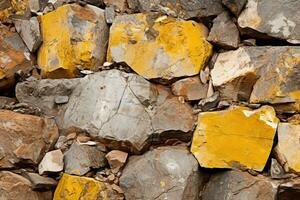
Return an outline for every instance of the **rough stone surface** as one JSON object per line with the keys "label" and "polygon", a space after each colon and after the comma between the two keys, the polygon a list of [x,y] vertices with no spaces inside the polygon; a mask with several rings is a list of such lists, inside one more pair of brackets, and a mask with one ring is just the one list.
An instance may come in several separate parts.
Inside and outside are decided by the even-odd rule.
{"label": "rough stone surface", "polygon": [[281,179],[285,177],[285,174],[284,170],[281,165],[280,165],[276,159],[272,158],[271,161],[271,163],[270,174],[273,179]]}
{"label": "rough stone surface", "polygon": [[3,200],[17,200],[21,199],[32,200],[52,200],[52,192],[48,191],[49,192],[40,192],[34,191],[31,189],[31,185],[30,181],[23,177],[14,173],[6,171],[1,171],[0,174],[0,199]]}
{"label": "rough stone surface", "polygon": [[43,191],[46,190],[50,190],[56,187],[57,183],[54,179],[47,177],[41,176],[38,174],[34,173],[30,173],[26,172],[25,174],[24,172],[24,177],[26,177],[31,183],[31,188],[34,190],[39,190]]}
{"label": "rough stone surface", "polygon": [[127,0],[104,0],[104,3],[105,5],[110,7],[111,6],[115,8],[116,10],[116,11],[124,13],[122,12],[125,12],[128,8]]}
{"label": "rough stone surface", "polygon": [[28,17],[30,14],[27,3],[27,0],[2,0],[0,3],[0,22],[7,23],[7,22],[11,22],[10,20],[13,18],[22,16],[23,17]]}
{"label": "rough stone surface", "polygon": [[271,6],[269,1],[259,0],[248,0],[245,8],[238,18],[238,23],[241,28],[254,30],[268,35],[277,38],[286,40],[292,43],[300,44],[300,31],[299,26],[300,22],[300,18],[297,14],[300,7],[300,1],[280,0],[273,0]]}
{"label": "rough stone surface", "polygon": [[223,5],[227,7],[235,16],[239,16],[240,13],[244,7],[247,2],[247,0],[222,0]]}
{"label": "rough stone surface", "polygon": [[248,100],[252,103],[269,103],[274,104],[275,108],[279,110],[300,110],[300,83],[298,78],[300,70],[299,66],[300,60],[300,47],[284,46],[281,47],[242,47],[237,50],[221,53],[218,56],[211,74],[214,86],[218,88],[223,99],[238,100]]}
{"label": "rough stone surface", "polygon": [[173,94],[179,96],[183,96],[186,100],[190,101],[193,100],[197,100],[202,99],[207,97],[208,84],[205,84],[201,83],[200,79],[198,76],[194,76],[196,77],[193,77],[182,79],[172,84],[172,90]]}
{"label": "rough stone surface", "polygon": [[161,200],[165,199],[180,200],[196,200],[198,195],[199,190],[202,184],[203,178],[198,169],[198,164],[193,155],[188,152],[188,150],[183,147],[162,147],[148,152],[141,156],[131,157],[128,163],[125,167],[122,175],[120,179],[120,185],[125,194],[126,200],[133,200],[137,199],[144,200],[152,200],[157,199]]}
{"label": "rough stone surface", "polygon": [[20,163],[25,164],[32,164],[36,165],[42,158],[45,153],[53,146],[56,141],[58,137],[58,130],[56,125],[53,119],[43,118],[38,117],[29,115],[21,114],[10,111],[4,110],[0,110],[0,168],[12,168]]}
{"label": "rough stone surface", "polygon": [[170,91],[163,87],[159,87],[134,74],[129,74],[115,70],[109,70],[89,75],[81,79],[63,80],[45,80],[28,82],[24,82],[17,85],[16,90],[18,101],[39,106],[46,113],[51,113],[51,108],[55,108],[54,96],[58,94],[67,93],[70,97],[69,102],[60,106],[58,111],[56,112],[58,125],[61,129],[67,129],[71,127],[76,127],[81,129],[102,140],[110,147],[114,149],[126,149],[135,152],[140,152],[151,143],[160,142],[168,138],[176,138],[184,140],[189,139],[191,131],[194,125],[194,117],[191,106],[186,103],[179,102],[178,98],[173,96]]}
{"label": "rough stone surface", "polygon": [[238,200],[275,200],[276,198],[277,187],[275,183],[273,183],[268,179],[260,175],[255,177],[245,172],[237,171],[233,170],[231,171],[219,172],[214,174],[210,177],[209,181],[202,193],[202,200],[219,200],[223,199]]}
{"label": "rough stone surface", "polygon": [[223,12],[214,19],[213,23],[213,27],[212,27],[208,37],[207,40],[219,47],[226,49],[234,49],[238,48],[239,42],[240,41],[239,37],[239,33],[238,29],[227,12]]}
{"label": "rough stone surface", "polygon": [[82,145],[81,145],[77,143],[73,143],[70,149],[64,154],[65,170],[66,173],[77,175],[83,175],[90,171],[93,167],[95,169],[100,168],[106,166],[105,154],[96,146]]}
{"label": "rough stone surface", "polygon": [[244,168],[260,171],[264,169],[272,147],[278,121],[274,109],[269,106],[264,106],[259,109],[254,110],[244,107],[233,107],[229,110],[203,113],[199,113],[198,124],[194,133],[191,150],[199,162],[202,167],[209,168]]}
{"label": "rough stone surface", "polygon": [[78,69],[89,69],[96,70],[96,67],[102,65],[105,59],[108,36],[108,28],[105,21],[104,12],[102,9],[88,5],[84,7],[74,4],[69,4],[58,8],[58,9],[41,17],[41,26],[43,42],[38,54],[38,63],[42,70],[43,75],[52,78],[73,77],[79,73]]}
{"label": "rough stone surface", "polygon": [[113,150],[111,151],[105,156],[108,161],[109,164],[111,168],[119,168],[123,167],[126,162],[128,155],[128,153],[117,150]]}
{"label": "rough stone surface", "polygon": [[107,60],[110,62],[124,62],[129,65],[132,69],[140,75],[148,79],[160,78],[168,80],[177,77],[196,75],[208,60],[212,52],[212,46],[206,41],[207,29],[204,25],[191,21],[185,21],[155,14],[135,14],[127,15],[117,16],[110,30],[109,46]]}
{"label": "rough stone surface", "polygon": [[59,172],[63,170],[64,166],[63,158],[63,154],[62,154],[61,150],[53,150],[55,151],[47,152],[46,154],[40,163],[38,168],[39,172],[39,174],[43,174]]}
{"label": "rough stone surface", "polygon": [[285,181],[285,183],[280,184],[278,190],[278,200],[295,200],[299,198],[300,192],[300,179],[298,178],[287,181]]}

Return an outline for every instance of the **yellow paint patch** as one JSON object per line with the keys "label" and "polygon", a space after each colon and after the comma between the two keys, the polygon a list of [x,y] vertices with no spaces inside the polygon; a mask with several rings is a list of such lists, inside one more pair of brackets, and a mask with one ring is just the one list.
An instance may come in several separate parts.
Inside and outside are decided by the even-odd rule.
{"label": "yellow paint patch", "polygon": [[265,165],[271,150],[273,144],[273,140],[279,120],[276,117],[274,109],[269,106],[264,106],[261,108],[253,111],[245,107],[233,107],[232,109],[223,111],[203,113],[199,114],[198,124],[194,134],[191,150],[199,162],[202,167],[211,168],[244,168],[253,169],[258,171],[262,171]]}
{"label": "yellow paint patch", "polygon": [[165,17],[161,17],[148,14],[136,14],[117,17],[114,24],[111,27],[107,60],[110,62],[125,62],[135,71],[140,75],[148,79],[157,78],[172,79],[170,78],[185,76],[191,76],[199,73],[200,69],[205,65],[212,53],[212,46],[206,40],[207,30],[205,26],[192,21],[186,21]]}

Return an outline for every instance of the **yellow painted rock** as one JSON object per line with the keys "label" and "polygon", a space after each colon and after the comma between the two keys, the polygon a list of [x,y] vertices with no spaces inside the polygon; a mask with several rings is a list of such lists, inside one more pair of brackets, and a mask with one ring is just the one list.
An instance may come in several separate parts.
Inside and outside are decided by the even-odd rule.
{"label": "yellow painted rock", "polygon": [[209,59],[212,53],[212,46],[206,41],[207,29],[204,25],[191,21],[185,21],[164,16],[160,16],[153,14],[135,14],[133,15],[125,15],[116,17],[110,31],[109,48],[107,58],[109,62],[125,62],[135,71],[140,75],[148,79],[161,78],[169,80],[175,77],[190,76],[197,74]]}
{"label": "yellow painted rock", "polygon": [[28,4],[28,0],[1,0],[0,3],[0,22],[7,22],[7,20],[11,17],[15,16],[19,16],[30,15]]}
{"label": "yellow painted rock", "polygon": [[102,9],[89,5],[84,7],[74,4],[69,4],[58,8],[58,9],[41,17],[41,27],[43,40],[43,44],[38,53],[38,63],[42,70],[44,76],[52,78],[56,78],[75,77],[78,72],[78,69],[89,69],[94,70],[100,65],[102,65],[105,59],[108,36],[108,28],[105,22],[104,16],[104,12]]}
{"label": "yellow painted rock", "polygon": [[256,110],[251,110],[245,107],[234,107],[228,110],[222,111],[199,113],[198,124],[194,133],[191,150],[202,167],[209,168],[236,168],[251,169],[259,171],[262,171],[265,165],[271,150],[273,144],[273,140],[276,130],[278,122],[274,109],[269,106],[264,106]]}
{"label": "yellow painted rock", "polygon": [[53,200],[97,200],[95,199],[104,200],[109,200],[110,196],[111,190],[106,187],[104,183],[95,180],[95,179],[84,177],[75,176],[66,174],[63,174],[62,178],[61,178],[55,191],[54,197]]}

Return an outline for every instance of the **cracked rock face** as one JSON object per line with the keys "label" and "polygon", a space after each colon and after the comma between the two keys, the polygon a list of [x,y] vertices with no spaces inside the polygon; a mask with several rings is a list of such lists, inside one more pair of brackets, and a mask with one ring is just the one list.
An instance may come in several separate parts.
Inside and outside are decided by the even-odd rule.
{"label": "cracked rock face", "polygon": [[161,200],[165,199],[180,200],[194,200],[198,199],[199,190],[202,185],[203,178],[198,169],[198,164],[192,154],[190,154],[188,150],[183,147],[161,147],[148,152],[141,156],[130,157],[128,164],[125,167],[120,180],[120,185],[125,194],[126,200],[133,200],[137,199],[144,200]]}
{"label": "cracked rock face", "polygon": [[272,5],[270,6],[270,2],[263,0],[248,0],[245,8],[240,15],[238,19],[238,23],[240,27],[246,29],[251,29],[260,32],[276,38],[287,40],[289,42],[299,44],[300,42],[300,28],[299,30],[300,19],[299,15],[294,13],[298,13],[300,6],[300,1],[280,0],[272,0]]}
{"label": "cracked rock face", "polygon": [[[192,113],[192,107],[185,103],[182,103],[166,89],[152,84],[141,77],[134,74],[129,74],[116,70],[110,70],[93,74],[80,79],[60,80],[50,80],[45,79],[40,81],[24,82],[17,85],[16,91],[16,95],[19,101],[40,107],[45,113],[49,113],[51,108],[56,108],[56,112],[52,112],[56,117],[58,125],[61,129],[65,130],[71,127],[76,127],[86,131],[93,136],[105,142],[111,147],[119,149],[126,149],[135,152],[140,152],[152,142],[162,141],[167,138],[176,138],[184,140],[190,138],[190,132],[193,128],[194,124],[194,117]],[[68,103],[56,106],[54,95],[70,96]]]}
{"label": "cracked rock face", "polygon": [[266,163],[272,148],[274,138],[279,120],[276,117],[274,109],[269,106],[264,106],[259,109],[254,110],[244,107],[232,107],[231,109],[222,111],[200,113],[198,119],[198,124],[194,133],[191,150],[199,162],[202,167],[209,168],[234,168],[251,169],[261,171],[264,169]]}

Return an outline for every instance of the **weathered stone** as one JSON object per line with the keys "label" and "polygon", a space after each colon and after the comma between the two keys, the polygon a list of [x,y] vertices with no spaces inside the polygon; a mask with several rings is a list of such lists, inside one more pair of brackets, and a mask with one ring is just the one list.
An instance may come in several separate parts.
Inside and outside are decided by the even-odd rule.
{"label": "weathered stone", "polygon": [[300,47],[285,46],[283,47],[242,47],[237,50],[219,54],[211,74],[214,86],[218,88],[223,99],[235,100],[250,100],[250,103],[268,103],[275,104],[276,109],[281,110],[300,110],[300,83],[298,77],[300,70]]}
{"label": "weathered stone", "polygon": [[119,168],[123,167],[126,162],[128,155],[128,153],[117,150],[112,150],[114,151],[111,151],[105,156],[108,161],[109,164],[111,168]]}
{"label": "weathered stone", "polygon": [[109,199],[115,199],[110,196],[114,194],[113,193],[111,189],[110,189],[103,183],[91,178],[74,176],[73,175],[63,174],[62,178],[61,178],[55,191],[55,192],[53,200],[76,200],[85,199],[89,200],[102,199],[104,200]]}
{"label": "weathered stone", "polygon": [[10,19],[22,16],[22,17],[26,17],[30,16],[30,13],[28,7],[27,0],[1,0],[0,5],[0,22],[4,23],[11,22]]}
{"label": "weathered stone", "polygon": [[61,150],[53,150],[55,151],[47,152],[46,154],[40,163],[38,169],[40,174],[54,173],[62,171],[64,167],[63,156]]}
{"label": "weathered stone", "polygon": [[[42,4],[41,6],[41,2],[43,2],[43,0],[42,1],[38,0],[28,0],[28,6],[31,12],[33,13],[37,13],[40,11]],[[47,1],[49,0],[45,0]]]}
{"label": "weathered stone", "polygon": [[28,20],[26,19],[19,19],[14,22],[17,32],[18,32],[25,43],[27,47],[31,52],[35,52],[39,47],[41,45],[42,41],[39,24],[38,19],[35,17],[33,17]]}
{"label": "weathered stone", "polygon": [[278,190],[278,200],[297,200],[299,198],[300,192],[300,180],[298,177],[297,179],[293,179],[285,182],[285,183],[280,184]]}
{"label": "weathered stone", "polygon": [[284,170],[280,164],[279,164],[277,160],[272,158],[271,161],[271,163],[270,174],[273,179],[280,179],[284,178],[285,174],[284,175]]}
{"label": "weathered stone", "polygon": [[115,18],[116,14],[114,8],[110,6],[111,7],[106,7],[105,10],[105,19],[107,24],[112,24]]}
{"label": "weathered stone", "polygon": [[198,106],[201,110],[202,111],[208,111],[212,109],[217,107],[219,102],[220,102],[220,96],[219,92],[215,92],[213,95],[207,98],[203,99],[199,101]]}
{"label": "weathered stone", "polygon": [[82,145],[75,143],[73,143],[70,149],[64,154],[65,170],[66,173],[77,175],[83,175],[90,171],[93,167],[95,169],[100,168],[106,166],[107,161],[106,163],[105,155],[102,151],[97,148],[97,146]]}
{"label": "weathered stone", "polygon": [[222,0],[222,4],[223,3],[237,18],[244,7],[247,2],[247,0]]}
{"label": "weathered stone", "polygon": [[21,175],[25,176],[31,183],[31,188],[34,190],[40,191],[51,190],[51,189],[56,187],[57,183],[54,179],[47,177],[40,176],[39,174],[26,172]]}
{"label": "weathered stone", "polygon": [[20,114],[10,111],[4,110],[0,110],[0,168],[12,168],[21,162],[24,164],[37,164],[42,158],[45,153],[53,146],[56,141],[58,137],[58,130],[53,119],[42,118],[35,116]]}
{"label": "weathered stone", "polygon": [[203,113],[199,113],[198,124],[194,133],[191,150],[199,162],[202,167],[209,168],[236,168],[251,169],[259,171],[263,170],[271,151],[278,121],[274,109],[269,106],[264,106],[259,109],[254,110],[244,107],[233,107],[229,110]]}
{"label": "weathered stone", "polygon": [[79,72],[78,68],[83,69],[89,69],[96,70],[97,66],[102,65],[105,59],[108,36],[108,28],[104,16],[104,12],[102,9],[88,5],[84,7],[74,4],[69,4],[58,8],[58,9],[41,17],[41,26],[43,42],[38,54],[38,63],[42,70],[43,75],[49,77],[53,78],[72,77],[76,76]]}
{"label": "weathered stone", "polygon": [[202,18],[206,18],[216,16],[223,11],[221,0],[193,0],[187,1],[175,0],[127,0],[128,2],[129,8],[137,12],[145,12],[154,11],[159,12],[175,17],[179,17],[184,19],[197,18],[195,17]]}
{"label": "weathered stone", "polygon": [[52,200],[52,192],[48,191],[49,192],[40,192],[34,191],[31,189],[31,185],[30,181],[23,177],[14,173],[6,171],[0,171],[0,199],[3,200],[18,200],[22,199],[27,200]]}
{"label": "weathered stone", "polygon": [[148,152],[141,156],[136,156],[130,157],[128,162],[123,171],[120,181],[120,185],[124,193],[127,200],[133,200],[137,199],[144,200],[165,199],[180,200],[194,200],[198,199],[198,192],[203,183],[203,177],[198,168],[198,164],[194,157],[183,147],[162,147]]}
{"label": "weathered stone", "polygon": [[208,84],[202,84],[198,76],[196,76],[194,77],[186,78],[178,81],[172,84],[172,93],[178,96],[183,96],[186,100],[190,101],[193,100],[197,100],[201,99],[206,98],[208,88]]}
{"label": "weathered stone", "polygon": [[56,96],[55,99],[55,103],[58,104],[64,104],[68,102],[69,101],[69,97],[67,96]]}
{"label": "weathered stone", "polygon": [[127,0],[104,0],[104,4],[107,6],[111,6],[115,8],[116,10],[116,11],[124,13],[122,12],[125,12],[128,8]]}
{"label": "weathered stone", "polygon": [[203,192],[202,193],[202,200],[219,200],[223,199],[234,200],[243,200],[241,199],[250,200],[275,200],[277,191],[277,185],[270,180],[260,175],[258,176],[252,176],[246,172],[232,170],[232,171],[219,172],[212,175]]}
{"label": "weathered stone", "polygon": [[10,32],[8,28],[0,25],[0,90],[2,91],[6,89],[9,89],[14,86],[16,81],[15,74],[18,71],[22,71],[26,73],[30,72],[33,68],[33,64],[32,62],[30,53],[24,44],[22,40],[18,34],[14,32]]}
{"label": "weathered stone", "polygon": [[238,29],[235,24],[230,17],[227,12],[222,12],[218,17],[214,19],[213,23],[213,27],[212,27],[208,37],[207,40],[220,47],[226,49],[234,49],[238,48],[239,42],[239,33]]}
{"label": "weathered stone", "polygon": [[[17,85],[16,91],[16,95],[19,101],[40,107],[46,114],[51,113],[57,116],[57,122],[59,127],[63,130],[73,127],[79,128],[96,137],[113,149],[121,149],[130,150],[133,152],[140,152],[148,147],[150,143],[161,142],[168,138],[177,138],[185,141],[190,139],[191,131],[194,126],[194,118],[191,106],[186,103],[182,103],[165,87],[159,87],[134,74],[129,74],[116,70],[109,70],[86,76],[80,79],[62,80],[47,80],[24,82]],[[58,95],[69,95],[69,102],[65,104],[60,105],[59,108],[55,107],[54,97]],[[52,108],[59,109],[53,112]]]}
{"label": "weathered stone", "polygon": [[268,1],[260,0],[248,0],[245,8],[238,18],[238,23],[241,28],[254,30],[268,35],[277,38],[286,40],[292,43],[300,43],[300,29],[299,31],[300,17],[296,14],[300,7],[300,1],[278,0],[273,0],[271,6]]}
{"label": "weathered stone", "polygon": [[177,77],[196,75],[208,60],[212,52],[212,46],[206,41],[207,29],[204,25],[191,21],[185,21],[178,19],[170,18],[156,14],[134,14],[132,15],[124,15],[116,17],[110,31],[109,46],[107,60],[110,62],[124,62],[129,65],[132,69],[140,75],[148,79],[160,78],[168,80]]}

